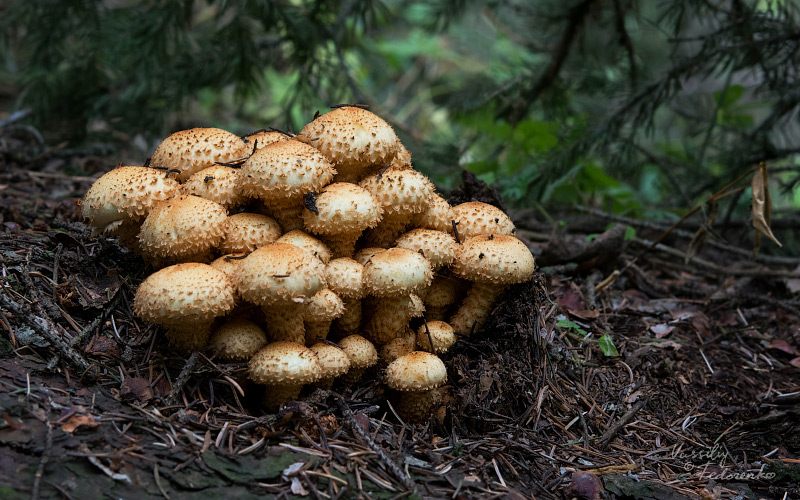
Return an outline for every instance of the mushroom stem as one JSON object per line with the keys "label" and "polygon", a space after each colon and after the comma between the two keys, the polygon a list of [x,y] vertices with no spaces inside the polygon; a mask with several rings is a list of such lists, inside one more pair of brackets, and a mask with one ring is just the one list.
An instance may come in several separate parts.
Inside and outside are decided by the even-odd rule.
{"label": "mushroom stem", "polygon": [[305,345],[306,334],[304,324],[301,304],[290,304],[277,307],[263,308],[267,319],[267,329],[270,337],[273,342],[282,341],[292,342]]}
{"label": "mushroom stem", "polygon": [[376,306],[373,314],[366,326],[365,333],[376,345],[383,345],[404,333],[410,319],[421,316],[425,310],[420,298],[414,295],[397,298],[383,298]]}
{"label": "mushroom stem", "polygon": [[166,333],[170,346],[178,350],[186,352],[193,352],[201,350],[205,347],[210,336],[211,328],[211,323],[196,324],[195,322],[190,324],[174,325],[169,325]]}
{"label": "mushroom stem", "polygon": [[264,397],[264,406],[270,411],[276,411],[287,402],[298,399],[301,390],[303,386],[302,384],[276,384],[276,385],[267,385]]}
{"label": "mushroom stem", "polygon": [[400,235],[404,233],[410,222],[411,215],[407,213],[391,214],[385,213],[383,218],[375,228],[371,230],[367,238],[367,242],[369,246],[373,246],[387,248],[391,246]]}
{"label": "mushroom stem", "polygon": [[362,311],[362,303],[360,299],[344,300],[344,313],[336,320],[337,332],[343,336],[346,336],[357,332],[361,323]]}
{"label": "mushroom stem", "polygon": [[401,418],[410,423],[423,423],[432,416],[434,408],[441,403],[441,395],[438,389],[432,389],[424,391],[406,391],[401,393],[400,400],[397,410]]}
{"label": "mushroom stem", "polygon": [[349,385],[354,384],[360,380],[365,371],[366,371],[367,367],[361,368],[354,368],[351,366],[350,370],[344,375],[340,376],[340,380],[345,384]]}
{"label": "mushroom stem", "polygon": [[309,347],[318,342],[322,339],[326,339],[330,330],[332,319],[331,321],[309,322],[304,322],[305,330],[305,345]]}
{"label": "mushroom stem", "polygon": [[344,232],[346,233],[330,234],[325,239],[331,248],[333,254],[333,258],[352,257],[355,252],[355,246],[362,232]]}
{"label": "mushroom stem", "polygon": [[470,289],[466,297],[456,313],[451,318],[449,322],[454,330],[468,336],[472,333],[480,329],[491,311],[492,305],[506,287],[502,285],[475,283]]}
{"label": "mushroom stem", "polygon": [[267,203],[274,217],[278,222],[285,233],[294,230],[303,230],[303,220],[302,216],[303,206],[302,198],[298,200],[290,199],[288,200],[278,200]]}

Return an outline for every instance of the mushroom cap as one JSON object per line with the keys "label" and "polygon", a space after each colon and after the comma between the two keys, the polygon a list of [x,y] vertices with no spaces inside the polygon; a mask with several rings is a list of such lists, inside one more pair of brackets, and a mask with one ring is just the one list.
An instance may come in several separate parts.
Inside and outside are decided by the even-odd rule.
{"label": "mushroom cap", "polygon": [[320,322],[331,321],[341,316],[344,312],[344,304],[342,300],[338,295],[328,288],[323,288],[306,302],[304,312],[304,320],[310,322]]}
{"label": "mushroom cap", "polygon": [[372,342],[360,335],[354,334],[345,337],[339,341],[339,344],[350,359],[351,365],[351,369],[357,369],[370,367],[377,363],[378,357],[377,351]]}
{"label": "mushroom cap", "polygon": [[229,216],[224,222],[224,236],[219,245],[219,250],[224,253],[250,252],[259,247],[275,242],[282,232],[279,224],[271,217],[259,214],[243,212]]}
{"label": "mushroom cap", "polygon": [[414,341],[405,336],[401,336],[393,339],[381,347],[380,352],[380,358],[387,364],[392,362],[398,358],[414,351],[415,345]]}
{"label": "mushroom cap", "polygon": [[312,383],[320,379],[322,372],[320,364],[314,352],[302,345],[293,342],[280,341],[267,344],[253,356],[248,364],[249,377],[256,383],[270,385],[302,385]]}
{"label": "mushroom cap", "polygon": [[418,228],[410,231],[400,236],[395,243],[397,247],[409,249],[418,252],[430,261],[431,265],[434,270],[438,269],[444,266],[449,266],[453,261],[458,244],[453,236],[445,232],[436,230]]}
{"label": "mushroom cap", "polygon": [[322,342],[311,345],[310,350],[316,354],[322,371],[322,379],[341,376],[346,373],[350,368],[351,364],[350,359],[344,350],[334,345],[329,344]]}
{"label": "mushroom cap", "polygon": [[381,219],[382,209],[370,193],[356,184],[337,182],[327,186],[316,196],[316,206],[318,213],[314,213],[307,208],[303,210],[304,227],[315,234],[327,235],[354,233],[359,233],[368,228],[375,227]]}
{"label": "mushroom cap", "polygon": [[325,243],[301,230],[293,230],[284,234],[276,240],[276,243],[282,243],[294,245],[307,251],[326,264],[330,261],[332,254],[330,249]]}
{"label": "mushroom cap", "polygon": [[397,153],[390,163],[390,169],[394,169],[399,170],[409,169],[413,168],[411,160],[412,156],[408,149],[403,145],[399,139],[398,139],[397,143],[398,147]]}
{"label": "mushroom cap", "polygon": [[113,222],[128,220],[138,220],[144,218],[153,206],[178,194],[181,186],[175,179],[165,177],[164,172],[146,167],[130,166],[120,166],[106,173],[96,180],[86,193],[81,203],[82,215],[93,226],[101,230]]}
{"label": "mushroom cap", "polygon": [[456,206],[452,208],[457,227],[459,237],[462,242],[474,236],[492,234],[514,235],[516,230],[514,224],[508,216],[501,210],[495,206],[480,202],[468,202]]}
{"label": "mushroom cap", "polygon": [[364,296],[363,277],[364,266],[351,258],[343,257],[344,258],[333,259],[326,265],[325,274],[328,287],[343,299],[348,300],[360,299]]}
{"label": "mushroom cap", "polygon": [[438,354],[444,353],[458,340],[454,330],[451,325],[443,321],[430,321],[422,325],[418,330],[416,336],[416,343],[423,349],[427,351],[431,351],[431,346],[428,334],[429,332],[433,343],[433,351]]}
{"label": "mushroom cap", "polygon": [[360,181],[359,185],[368,191],[377,200],[384,212],[384,217],[396,214],[418,214],[428,209],[431,197],[434,193],[434,186],[424,174],[412,169],[402,170],[389,169],[385,172],[371,175]]}
{"label": "mushroom cap", "polygon": [[471,281],[498,285],[520,283],[531,279],[534,273],[534,259],[529,249],[519,240],[512,236],[496,234],[475,236],[463,242],[458,250],[452,269],[455,274]]}
{"label": "mushroom cap", "polygon": [[437,388],[447,381],[447,372],[443,361],[436,355],[421,351],[415,351],[398,358],[389,364],[386,370],[385,382],[390,388],[400,391],[425,391]]}
{"label": "mushroom cap", "polygon": [[324,287],[324,264],[308,252],[296,246],[282,243],[274,243],[258,248],[242,260],[237,273],[234,278],[234,282],[243,299],[259,306],[272,306],[282,304],[303,303]]}
{"label": "mushroom cap", "polygon": [[290,140],[291,137],[283,133],[271,130],[261,130],[242,137],[243,140],[250,149],[257,140],[256,150],[260,150],[271,144],[278,142]]}
{"label": "mushroom cap", "polygon": [[240,168],[239,183],[239,191],[246,196],[260,198],[268,204],[288,200],[301,200],[306,193],[318,191],[329,183],[335,174],[335,170],[331,163],[314,148],[297,140],[287,140],[271,144],[255,152]]}
{"label": "mushroom cap", "polygon": [[362,266],[367,264],[371,259],[371,258],[379,253],[384,251],[387,248],[375,247],[368,247],[357,251],[352,258]]}
{"label": "mushroom cap", "polygon": [[457,302],[463,291],[469,288],[469,284],[463,281],[462,279],[447,275],[441,275],[437,274],[433,279],[431,284],[421,295],[425,304],[435,307],[446,307]]}
{"label": "mushroom cap", "polygon": [[338,167],[367,167],[378,164],[385,165],[396,155],[398,139],[391,126],[378,116],[362,108],[347,106],[337,108],[316,118],[302,129],[301,134],[328,159]]}
{"label": "mushroom cap", "polygon": [[194,257],[208,252],[219,244],[223,237],[225,220],[227,216],[226,210],[216,202],[192,195],[177,197],[164,201],[152,208],[142,226],[139,236],[139,242],[143,255],[150,260],[178,260]]}
{"label": "mushroom cap", "polygon": [[237,169],[220,165],[215,165],[199,171],[191,175],[183,185],[184,193],[194,195],[217,202],[228,210],[235,208],[241,205],[245,202],[245,197],[239,194],[236,188],[238,180],[239,173]]}
{"label": "mushroom cap", "polygon": [[415,217],[415,225],[421,228],[432,229],[452,233],[452,224],[455,219],[455,214],[450,204],[439,195],[435,193],[429,198],[429,205],[427,209]]}
{"label": "mushroom cap", "polygon": [[135,314],[143,320],[168,326],[195,323],[210,323],[216,317],[226,315],[234,306],[234,287],[229,277],[224,273],[206,264],[196,263],[185,263],[167,267],[152,274],[139,285],[134,300],[133,307]]}
{"label": "mushroom cap", "polygon": [[210,265],[216,269],[221,271],[228,275],[232,281],[239,264],[246,253],[232,253],[220,257],[211,262]]}
{"label": "mushroom cap", "polygon": [[217,162],[230,162],[241,158],[249,153],[247,146],[240,137],[230,132],[216,128],[194,128],[186,130],[175,132],[162,141],[153,154],[151,161],[152,165],[169,169],[175,169],[181,172],[176,176],[180,182],[184,181],[196,172],[212,166]]}
{"label": "mushroom cap", "polygon": [[211,348],[218,351],[218,357],[225,361],[241,362],[247,361],[267,343],[267,337],[263,330],[253,322],[238,317],[230,319],[214,330],[208,342]]}
{"label": "mushroom cap", "polygon": [[432,271],[430,263],[427,259],[415,251],[403,248],[391,248],[374,255],[364,267],[363,277],[365,290],[368,294],[378,297],[389,297],[407,295],[418,292],[429,285],[432,279]]}

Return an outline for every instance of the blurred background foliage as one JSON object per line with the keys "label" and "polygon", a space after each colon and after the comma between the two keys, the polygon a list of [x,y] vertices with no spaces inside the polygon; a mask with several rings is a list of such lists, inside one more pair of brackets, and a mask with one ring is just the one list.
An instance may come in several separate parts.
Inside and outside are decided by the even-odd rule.
{"label": "blurred background foliage", "polygon": [[[364,103],[392,124],[413,155],[414,164],[444,188],[455,187],[462,167],[497,187],[511,206],[545,209],[585,205],[632,217],[675,218],[763,160],[769,162],[776,217],[791,222],[800,202],[800,9],[791,0],[521,0],[480,2],[472,0],[277,0],[271,1],[17,0],[1,10],[0,110],[31,110],[27,120],[53,140],[69,140],[73,147],[113,146],[120,156],[141,163],[167,133],[192,126],[217,126],[242,134],[268,126],[298,131],[315,113],[338,103]],[[748,218],[750,198],[747,190],[722,202],[720,219]]]}

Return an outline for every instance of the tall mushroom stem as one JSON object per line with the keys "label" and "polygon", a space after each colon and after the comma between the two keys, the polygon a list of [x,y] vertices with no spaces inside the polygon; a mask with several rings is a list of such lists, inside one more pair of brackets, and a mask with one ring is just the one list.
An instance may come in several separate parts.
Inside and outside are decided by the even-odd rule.
{"label": "tall mushroom stem", "polygon": [[418,296],[412,294],[406,297],[392,298],[382,298],[375,308],[374,313],[365,327],[365,334],[377,345],[382,345],[405,333],[408,323],[411,318],[422,316],[424,312],[424,305]]}
{"label": "tall mushroom stem", "polygon": [[333,258],[352,257],[355,252],[355,246],[362,232],[342,232],[344,233],[330,234],[325,237],[325,240],[329,245],[333,253]]}
{"label": "tall mushroom stem", "polygon": [[357,332],[361,323],[362,313],[362,302],[360,299],[344,300],[344,313],[337,319],[336,326],[336,331],[342,336],[346,336]]}
{"label": "tall mushroom stem", "polygon": [[438,389],[432,389],[423,391],[405,391],[400,393],[400,403],[396,409],[400,417],[410,423],[423,423],[432,416],[434,410],[442,401],[441,394]]}
{"label": "tall mushroom stem", "polygon": [[265,307],[264,311],[267,321],[267,328],[271,341],[287,341],[305,345],[305,341],[306,333],[304,324],[301,304],[288,304],[275,307]]}
{"label": "tall mushroom stem", "polygon": [[470,289],[462,304],[455,314],[450,319],[449,323],[454,330],[468,336],[473,332],[480,329],[491,311],[492,306],[498,297],[505,290],[505,285],[500,285],[480,283],[475,283]]}
{"label": "tall mushroom stem", "polygon": [[188,323],[190,324],[173,325],[169,325],[166,335],[170,345],[176,349],[187,353],[199,351],[205,347],[210,336],[212,323],[202,323],[204,324]]}
{"label": "tall mushroom stem", "polygon": [[298,399],[302,388],[304,384],[275,384],[266,386],[263,402],[268,411],[275,412],[286,403]]}
{"label": "tall mushroom stem", "polygon": [[273,215],[280,225],[284,233],[294,230],[303,230],[303,220],[302,215],[303,207],[303,203],[302,199],[298,200],[290,199],[283,199],[279,200],[272,200],[267,204]]}
{"label": "tall mushroom stem", "polygon": [[374,229],[370,231],[367,237],[368,245],[373,246],[387,248],[392,245],[397,238],[402,234],[409,225],[413,215],[405,213],[385,213],[383,218]]}

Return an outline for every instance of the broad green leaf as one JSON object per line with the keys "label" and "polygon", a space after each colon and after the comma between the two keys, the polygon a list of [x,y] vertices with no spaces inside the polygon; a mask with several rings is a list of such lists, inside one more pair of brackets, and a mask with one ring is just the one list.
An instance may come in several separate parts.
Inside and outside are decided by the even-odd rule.
{"label": "broad green leaf", "polygon": [[605,356],[610,357],[615,357],[619,355],[618,351],[612,340],[611,336],[606,332],[598,341],[598,345]]}

